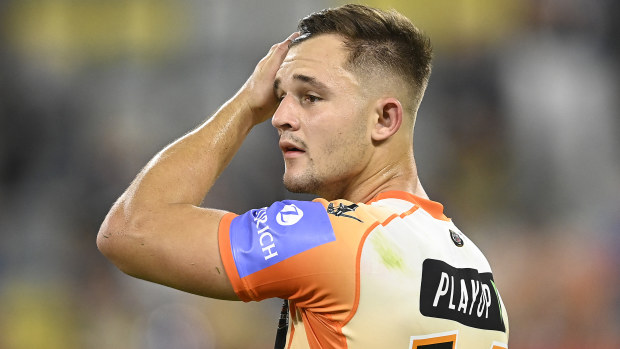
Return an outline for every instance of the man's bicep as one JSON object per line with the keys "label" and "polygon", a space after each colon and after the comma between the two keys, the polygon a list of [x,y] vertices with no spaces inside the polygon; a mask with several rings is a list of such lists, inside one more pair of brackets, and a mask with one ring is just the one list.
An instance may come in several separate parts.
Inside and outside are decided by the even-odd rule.
{"label": "man's bicep", "polygon": [[114,262],[121,270],[133,276],[188,292],[212,298],[238,300],[224,269],[218,246],[218,231],[220,220],[228,212],[202,208],[187,204],[168,205],[157,212],[151,212],[148,216],[127,232],[124,237],[116,237],[116,240],[128,240],[119,244],[118,250],[121,256]]}
{"label": "man's bicep", "polygon": [[169,241],[164,242],[162,249],[162,267],[167,271],[160,276],[170,283],[169,286],[193,293],[213,298],[235,300],[239,299],[235,294],[223,266],[222,259],[220,255],[218,240],[218,232],[220,220],[228,212],[217,210],[200,208],[190,205],[180,204],[174,206],[171,210],[171,218],[169,224],[170,231],[178,230],[178,234],[163,234]]}

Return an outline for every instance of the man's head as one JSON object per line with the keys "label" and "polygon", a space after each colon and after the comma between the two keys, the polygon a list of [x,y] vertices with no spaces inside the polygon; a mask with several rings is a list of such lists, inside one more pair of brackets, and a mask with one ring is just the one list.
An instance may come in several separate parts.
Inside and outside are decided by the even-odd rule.
{"label": "man's head", "polygon": [[321,11],[303,19],[300,23],[301,36],[293,42],[276,76],[273,90],[281,102],[271,122],[278,130],[286,167],[284,177],[285,186],[291,191],[314,193],[328,199],[351,198],[351,191],[364,186],[379,186],[378,182],[393,176],[404,176],[402,169],[413,160],[411,139],[414,119],[430,73],[430,47],[426,38],[404,17],[396,13],[388,13],[355,5],[348,5],[341,8]]}
{"label": "man's head", "polygon": [[355,4],[351,4],[316,12],[302,19],[298,25],[300,36],[291,44],[294,46],[308,39],[324,34],[335,34],[341,36],[348,51],[348,56],[346,68],[355,73],[367,89],[371,88],[386,89],[392,85],[404,93],[401,101],[406,112],[414,118],[424,94],[431,71],[432,50],[430,40],[403,15],[395,11],[385,11]]}

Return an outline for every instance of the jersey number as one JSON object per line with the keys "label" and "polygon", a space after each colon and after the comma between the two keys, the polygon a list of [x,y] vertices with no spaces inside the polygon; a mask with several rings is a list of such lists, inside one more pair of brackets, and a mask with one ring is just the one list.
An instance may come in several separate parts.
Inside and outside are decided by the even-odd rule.
{"label": "jersey number", "polygon": [[[453,331],[451,332],[447,332],[434,334],[430,335],[420,336],[412,336],[410,339],[409,349],[456,349],[458,331]],[[493,342],[490,349],[507,349],[507,345],[497,342]]]}
{"label": "jersey number", "polygon": [[448,332],[424,336],[412,336],[410,340],[410,349],[456,349],[457,332],[456,331],[452,332]]}

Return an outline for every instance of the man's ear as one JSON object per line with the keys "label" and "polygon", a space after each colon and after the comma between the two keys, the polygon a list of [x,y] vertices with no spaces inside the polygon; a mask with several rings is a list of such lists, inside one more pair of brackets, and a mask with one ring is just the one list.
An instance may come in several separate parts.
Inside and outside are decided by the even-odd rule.
{"label": "man's ear", "polygon": [[387,97],[379,99],[377,102],[375,111],[377,116],[375,124],[371,134],[373,141],[382,141],[387,139],[398,131],[402,124],[403,118],[403,108],[399,100],[393,97]]}

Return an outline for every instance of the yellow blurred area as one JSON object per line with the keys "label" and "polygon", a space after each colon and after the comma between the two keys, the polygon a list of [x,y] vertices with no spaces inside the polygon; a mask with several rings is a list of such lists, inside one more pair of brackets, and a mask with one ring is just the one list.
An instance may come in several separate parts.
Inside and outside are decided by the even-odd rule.
{"label": "yellow blurred area", "polygon": [[61,66],[82,61],[111,59],[120,55],[128,55],[140,59],[149,59],[167,52],[176,46],[182,37],[185,20],[181,8],[174,1],[158,0],[93,0],[89,1],[73,0],[39,0],[37,1],[17,1],[8,6],[2,20],[9,44],[14,45],[17,51],[37,57],[45,57],[46,62]]}
{"label": "yellow blurred area", "polygon": [[[425,31],[431,38],[434,47],[440,50],[448,51],[455,48],[480,44],[490,44],[497,43],[520,27],[527,10],[529,2],[516,0],[418,0],[414,1],[406,0],[369,0],[359,3],[383,9],[395,9],[411,19],[417,26]],[[343,5],[347,1],[337,3]]]}
{"label": "yellow blurred area", "polygon": [[56,349],[77,348],[77,333],[73,330],[78,326],[78,322],[73,311],[68,311],[72,308],[67,292],[56,287],[44,287],[40,284],[35,284],[24,282],[18,282],[10,285],[0,297],[0,334],[0,348],[23,349],[43,348],[50,349]]}

